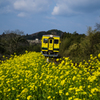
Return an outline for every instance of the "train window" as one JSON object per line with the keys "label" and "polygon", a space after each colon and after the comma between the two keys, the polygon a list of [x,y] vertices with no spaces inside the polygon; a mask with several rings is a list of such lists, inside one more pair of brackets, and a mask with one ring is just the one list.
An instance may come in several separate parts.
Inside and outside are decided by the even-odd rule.
{"label": "train window", "polygon": [[58,44],[58,40],[54,40],[54,44]]}
{"label": "train window", "polygon": [[52,43],[52,40],[50,40],[50,43]]}
{"label": "train window", "polygon": [[44,43],[48,43],[48,39],[44,39],[43,43],[44,41]]}

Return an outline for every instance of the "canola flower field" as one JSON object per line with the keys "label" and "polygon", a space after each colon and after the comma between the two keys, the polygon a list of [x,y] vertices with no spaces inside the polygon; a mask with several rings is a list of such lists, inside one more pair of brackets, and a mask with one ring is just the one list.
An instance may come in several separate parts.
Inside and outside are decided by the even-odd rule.
{"label": "canola flower field", "polygon": [[[22,55],[17,56],[16,54],[12,56],[9,60],[1,61],[0,68],[0,100],[100,100],[100,62],[97,58],[90,55],[90,59],[89,61],[90,63],[85,62],[83,65],[81,61],[79,65],[75,64],[74,66],[72,62],[69,58],[66,58],[64,57],[60,64],[57,65],[54,63],[53,62],[47,63],[45,58],[41,53],[33,52],[27,52],[26,50],[26,53]],[[100,57],[100,54],[97,55]],[[59,59],[56,60],[59,61]]]}

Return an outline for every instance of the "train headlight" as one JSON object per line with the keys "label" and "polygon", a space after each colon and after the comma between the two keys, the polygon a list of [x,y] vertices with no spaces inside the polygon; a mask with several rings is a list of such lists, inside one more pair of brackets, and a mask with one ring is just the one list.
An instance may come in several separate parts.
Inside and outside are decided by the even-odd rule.
{"label": "train headlight", "polygon": [[50,35],[51,39],[53,36],[54,35]]}

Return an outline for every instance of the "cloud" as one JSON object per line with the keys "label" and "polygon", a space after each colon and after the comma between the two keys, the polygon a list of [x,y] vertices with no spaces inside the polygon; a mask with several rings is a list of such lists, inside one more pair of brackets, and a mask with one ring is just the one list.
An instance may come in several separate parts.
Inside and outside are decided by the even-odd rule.
{"label": "cloud", "polygon": [[54,8],[52,12],[52,15],[68,15],[66,16],[71,15],[81,14],[94,12],[99,9],[100,11],[100,7],[99,3],[100,5],[100,0],[91,0],[93,1],[89,0],[58,0],[55,7]]}
{"label": "cloud", "polygon": [[18,17],[23,17],[27,16],[27,14],[23,12],[22,12],[18,14]]}
{"label": "cloud", "polygon": [[[0,0],[0,13],[14,12],[12,13],[17,12],[18,13],[19,12],[18,16],[22,15],[21,16],[23,15],[24,16],[24,13],[30,13],[31,14],[45,12],[47,12],[49,8],[51,1],[52,0]],[[21,12],[25,12],[23,13]]]}
{"label": "cloud", "polygon": [[33,12],[37,12],[46,11],[46,9],[48,9],[49,4],[49,0],[16,0],[13,5],[14,9],[17,10],[22,11]]}
{"label": "cloud", "polygon": [[0,14],[4,13],[8,13],[12,11],[9,0],[5,0],[4,2],[4,0],[0,0]]}
{"label": "cloud", "polygon": [[[49,9],[53,9],[51,14],[54,15],[65,15],[70,16],[79,14],[83,14],[90,13],[98,11],[99,13],[100,9],[100,0],[51,0],[53,1],[49,0],[0,0],[0,13],[7,13],[12,12],[16,14],[15,12],[17,12],[18,16],[23,15],[24,17],[26,13],[30,15],[33,14],[38,13],[42,13],[47,12],[45,13],[50,13],[51,10]],[[23,12],[24,14],[21,13]],[[56,6],[55,4],[56,2]]]}

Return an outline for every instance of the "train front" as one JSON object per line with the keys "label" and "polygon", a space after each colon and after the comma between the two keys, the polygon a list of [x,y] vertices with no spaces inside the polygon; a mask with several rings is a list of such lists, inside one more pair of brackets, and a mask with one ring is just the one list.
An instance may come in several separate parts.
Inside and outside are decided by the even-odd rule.
{"label": "train front", "polygon": [[46,56],[57,57],[59,52],[60,42],[61,44],[60,40],[60,36],[52,35],[44,35],[42,36],[41,45],[41,51],[44,56]]}

